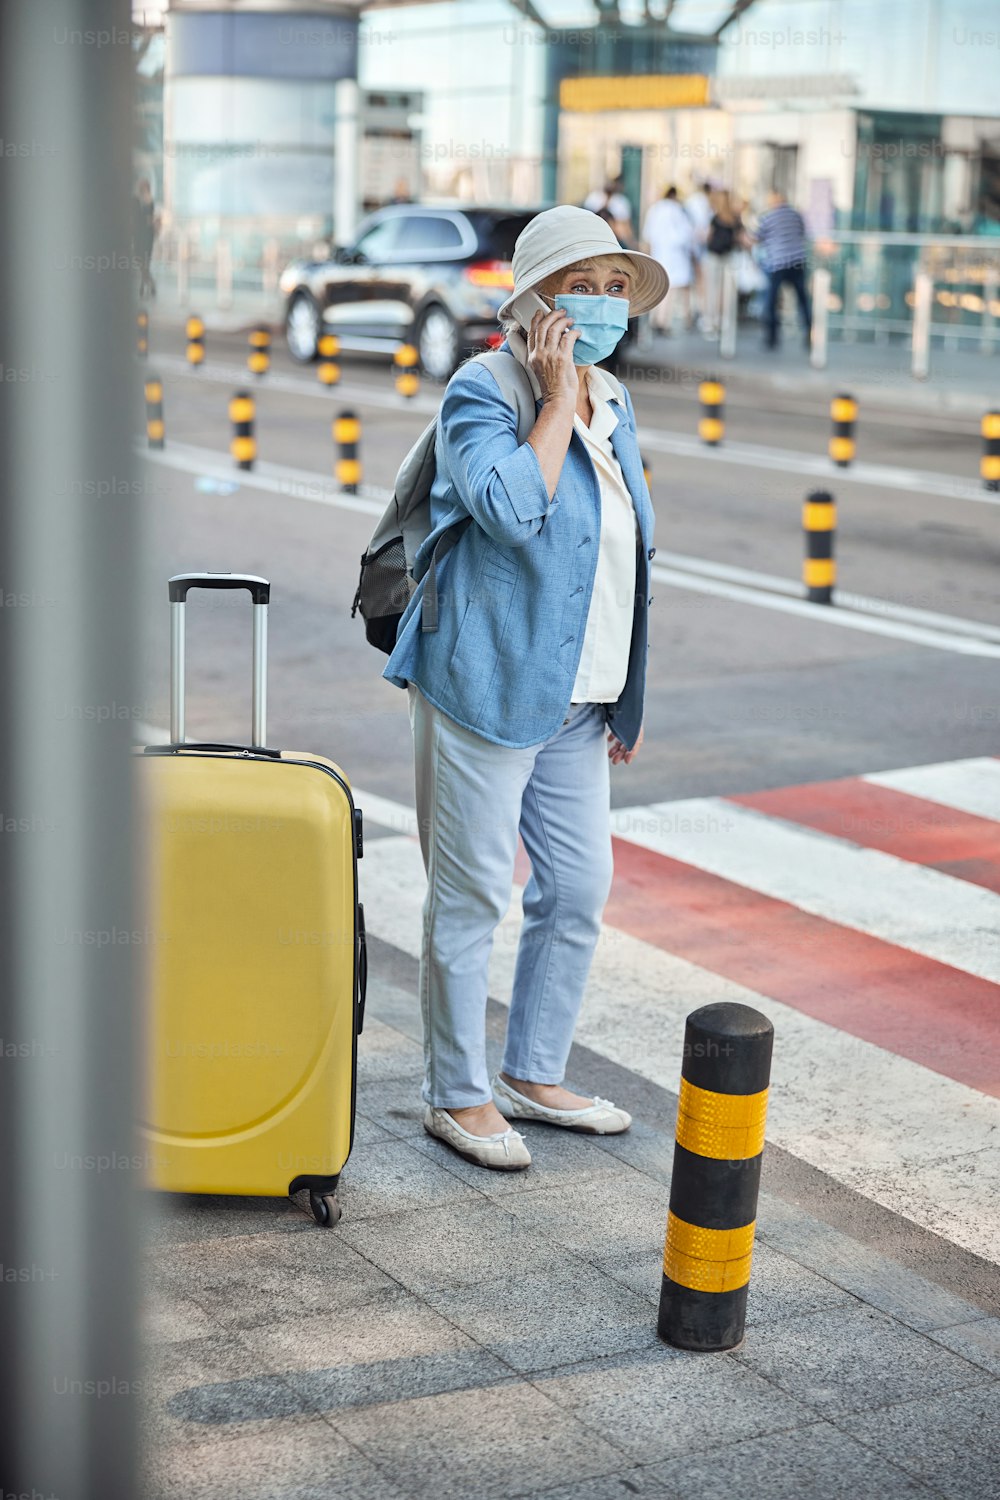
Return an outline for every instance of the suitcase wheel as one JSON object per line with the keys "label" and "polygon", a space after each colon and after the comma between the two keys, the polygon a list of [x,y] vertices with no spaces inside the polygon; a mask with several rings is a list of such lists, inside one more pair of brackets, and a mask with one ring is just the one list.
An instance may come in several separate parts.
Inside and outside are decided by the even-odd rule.
{"label": "suitcase wheel", "polygon": [[310,1189],[310,1207],[317,1224],[323,1227],[333,1227],[338,1223],[342,1215],[342,1207],[334,1193],[320,1194]]}

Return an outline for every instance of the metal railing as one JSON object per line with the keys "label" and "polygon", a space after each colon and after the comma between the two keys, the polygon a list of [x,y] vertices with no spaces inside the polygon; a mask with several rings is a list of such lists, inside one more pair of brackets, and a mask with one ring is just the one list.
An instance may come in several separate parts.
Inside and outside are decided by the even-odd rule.
{"label": "metal railing", "polygon": [[[814,240],[811,256],[814,271],[823,270],[830,274],[827,307],[829,334],[846,342],[912,340],[916,328],[918,341],[939,339],[948,349],[977,348],[986,355],[1000,351],[1000,236],[940,236],[874,232],[838,231]],[[920,301],[929,295],[929,305]]]}

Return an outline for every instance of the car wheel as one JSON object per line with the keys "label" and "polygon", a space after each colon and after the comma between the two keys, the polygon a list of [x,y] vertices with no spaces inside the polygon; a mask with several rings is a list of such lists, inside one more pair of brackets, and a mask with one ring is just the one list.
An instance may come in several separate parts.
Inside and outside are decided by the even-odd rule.
{"label": "car wheel", "polygon": [[459,331],[456,322],[443,307],[435,306],[425,312],[420,322],[416,341],[422,369],[429,378],[440,381],[447,381],[457,367],[459,356]]}
{"label": "car wheel", "polygon": [[305,292],[297,292],[290,302],[286,317],[286,340],[289,351],[294,359],[304,364],[315,359],[321,330],[321,318],[319,308],[311,295]]}

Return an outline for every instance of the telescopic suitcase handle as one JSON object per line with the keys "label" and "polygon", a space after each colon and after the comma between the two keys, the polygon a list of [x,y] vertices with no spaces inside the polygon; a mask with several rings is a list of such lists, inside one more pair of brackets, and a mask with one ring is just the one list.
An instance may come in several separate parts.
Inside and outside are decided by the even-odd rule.
{"label": "telescopic suitcase handle", "polygon": [[253,659],[251,744],[255,749],[266,745],[267,695],[267,612],[270,586],[269,581],[256,575],[203,572],[190,572],[173,575],[168,582],[171,617],[171,681],[170,736],[172,745],[185,744],[185,603],[190,589],[247,589],[253,602]]}

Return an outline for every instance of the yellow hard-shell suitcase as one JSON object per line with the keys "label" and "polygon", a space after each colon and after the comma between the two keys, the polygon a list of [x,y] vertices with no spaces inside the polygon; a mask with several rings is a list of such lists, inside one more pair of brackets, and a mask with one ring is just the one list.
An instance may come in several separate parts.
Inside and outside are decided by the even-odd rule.
{"label": "yellow hard-shell suitcase", "polygon": [[[280,1196],[308,1189],[316,1222],[330,1226],[341,1217],[335,1189],[354,1140],[357,1036],[362,1030],[367,970],[363,909],[358,900],[357,861],[362,852],[362,821],[343,770],[322,757],[266,748],[266,632],[269,583],[256,576],[190,573],[171,577],[171,743],[145,747],[138,757],[147,857],[147,1090],[143,1122],[151,1185],[166,1191]],[[248,589],[253,597],[253,732],[250,746],[186,743],[184,728],[184,619],[186,595],[191,588]]]}

